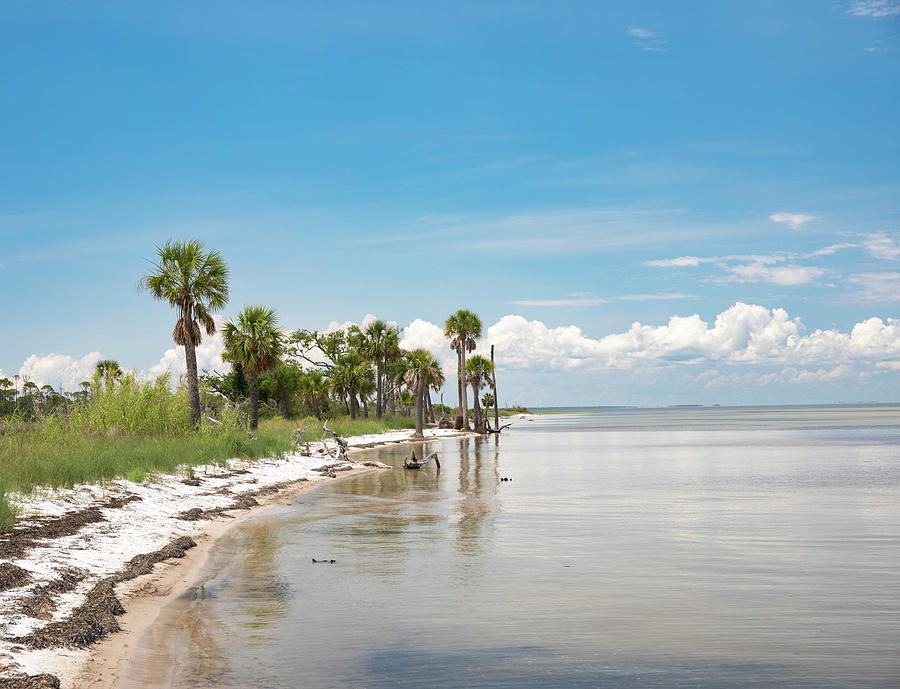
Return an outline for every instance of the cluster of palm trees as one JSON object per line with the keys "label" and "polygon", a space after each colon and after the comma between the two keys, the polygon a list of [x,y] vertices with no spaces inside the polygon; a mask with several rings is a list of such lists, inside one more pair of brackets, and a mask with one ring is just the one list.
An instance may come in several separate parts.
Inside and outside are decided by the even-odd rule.
{"label": "cluster of palm trees", "polygon": [[[430,391],[439,391],[446,380],[436,357],[425,349],[402,350],[398,328],[381,320],[328,333],[300,330],[288,335],[280,328],[275,310],[256,304],[245,308],[233,319],[223,324],[224,359],[233,364],[235,376],[246,379],[249,389],[250,430],[258,428],[261,375],[271,372],[266,380],[275,398],[282,397],[287,407],[291,392],[298,393],[318,417],[323,415],[332,395],[343,403],[352,419],[367,413],[373,394],[376,419],[401,409],[415,409],[416,435],[421,435],[426,416],[436,422]],[[157,250],[158,261],[140,283],[155,299],[167,302],[178,314],[172,339],[184,347],[186,366],[185,379],[193,424],[200,424],[202,416],[196,353],[204,332],[209,336],[217,332],[213,314],[224,309],[229,297],[229,270],[220,252],[207,250],[199,240],[168,242]],[[446,319],[445,334],[458,358],[458,393],[462,428],[469,428],[467,390],[470,385],[474,396],[474,423],[476,431],[485,431],[485,422],[479,402],[479,391],[485,387],[496,393],[493,362],[478,354],[467,359],[481,336],[482,323],[476,314],[463,308]],[[122,375],[117,363],[111,362],[101,370],[105,378]],[[306,362],[305,371],[297,362]]]}
{"label": "cluster of palm trees", "polygon": [[[338,404],[353,418],[368,416],[371,402],[378,420],[386,414],[415,413],[416,433],[421,437],[425,421],[437,422],[431,392],[440,392],[446,379],[436,355],[424,349],[407,350],[401,347],[398,327],[381,320],[326,333],[301,329],[288,334],[280,327],[275,310],[261,305],[250,305],[222,325],[223,359],[233,365],[229,376],[204,375],[204,384],[236,403],[249,402],[249,428],[258,428],[261,391],[270,400],[275,400],[283,416],[292,416],[294,398],[302,400],[303,408],[321,419]],[[229,295],[229,269],[219,251],[207,250],[199,240],[171,241],[157,249],[157,261],[139,284],[156,299],[167,302],[177,313],[172,340],[184,347],[186,368],[184,379],[193,424],[200,425],[203,415],[196,352],[204,334],[213,336],[218,326],[212,315],[226,307]],[[483,399],[495,406],[496,384],[492,359],[472,354],[483,329],[477,314],[463,308],[446,319],[444,333],[456,353],[459,409],[457,427],[469,429],[468,388],[473,392],[475,431],[485,432],[486,422],[479,398],[480,390],[490,390]],[[88,401],[93,383],[85,381],[80,390],[67,396],[24,379],[20,392],[19,376],[0,379],[0,415],[46,412],[70,401]],[[93,384],[113,385],[126,374],[117,361],[109,359],[97,362]],[[451,410],[441,405],[442,414]]]}
{"label": "cluster of palm trees", "polygon": [[397,327],[382,320],[375,320],[362,327],[353,325],[346,329],[323,333],[305,330],[295,331],[290,338],[292,356],[314,367],[312,371],[304,373],[303,379],[310,390],[315,388],[309,377],[317,374],[316,383],[325,383],[330,392],[345,405],[351,418],[357,418],[361,413],[368,418],[369,404],[374,394],[375,416],[380,419],[384,414],[395,414],[400,410],[409,412],[415,407],[418,434],[426,416],[435,422],[435,408],[429,392],[439,391],[445,380],[440,364],[434,355],[424,349],[406,350],[399,345],[400,335]]}
{"label": "cluster of palm trees", "polygon": [[473,392],[474,425],[476,432],[486,433],[487,424],[482,411],[479,399],[479,391],[487,386],[491,391],[490,401],[495,405],[495,426],[496,424],[496,383],[494,362],[481,355],[475,355],[467,360],[467,354],[475,350],[478,338],[482,336],[482,322],[475,313],[466,309],[460,309],[446,319],[444,334],[450,341],[450,347],[457,353],[458,363],[458,392],[459,406],[462,416],[461,428],[469,429],[467,389],[471,385]]}

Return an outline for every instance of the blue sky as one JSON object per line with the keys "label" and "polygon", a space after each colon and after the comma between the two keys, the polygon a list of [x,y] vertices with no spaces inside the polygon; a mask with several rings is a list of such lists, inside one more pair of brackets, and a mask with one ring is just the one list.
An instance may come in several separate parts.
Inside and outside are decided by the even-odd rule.
{"label": "blue sky", "polygon": [[[458,307],[475,309],[507,350],[505,397],[532,404],[644,404],[900,400],[900,279],[900,2],[895,0],[723,3],[669,2],[101,3],[5,2],[0,2],[0,278],[3,282],[0,370],[58,383],[95,353],[145,371],[159,366],[171,344],[172,312],[135,289],[157,246],[169,239],[197,237],[224,254],[233,272],[230,315],[249,302],[275,306],[286,328],[319,328],[372,314],[406,325],[417,319],[438,325]],[[609,348],[638,322],[646,336],[631,336],[627,357]],[[437,348],[433,330],[421,326],[409,340]],[[732,314],[734,325],[715,326],[720,314]],[[757,345],[764,336],[778,340],[763,352]]]}

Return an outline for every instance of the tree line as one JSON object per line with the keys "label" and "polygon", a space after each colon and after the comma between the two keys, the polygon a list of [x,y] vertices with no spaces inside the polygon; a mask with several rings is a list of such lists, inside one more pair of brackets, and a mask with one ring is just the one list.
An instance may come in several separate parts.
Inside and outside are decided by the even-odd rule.
{"label": "tree line", "polygon": [[[229,269],[222,255],[197,240],[170,241],[157,249],[157,259],[151,270],[140,279],[140,287],[176,311],[173,341],[184,348],[186,370],[183,382],[187,390],[192,422],[197,425],[223,405],[247,409],[250,430],[257,429],[261,412],[291,418],[314,416],[320,419],[345,413],[352,418],[391,415],[415,415],[417,435],[421,435],[425,423],[437,423],[439,413],[444,418],[454,410],[431,399],[445,384],[445,374],[435,355],[424,349],[406,350],[400,346],[400,329],[382,320],[329,333],[302,329],[290,332],[281,328],[275,310],[262,305],[248,305],[222,326],[223,359],[231,365],[229,372],[198,371],[196,351],[204,335],[211,336],[218,330],[212,315],[225,309],[229,296]],[[457,418],[450,422],[457,427],[470,428],[468,393],[471,388],[473,399],[473,423],[476,431],[487,432],[488,422],[482,409],[494,406],[496,427],[496,380],[493,361],[481,355],[471,355],[482,332],[482,323],[474,312],[462,308],[446,319],[444,333],[457,357]],[[20,388],[18,375],[12,380],[0,378],[0,414],[28,416],[62,410],[68,404],[86,401],[91,393],[92,381],[84,381],[77,392],[65,394],[24,381]],[[125,374],[116,360],[103,360],[96,365],[95,381],[115,381]]]}

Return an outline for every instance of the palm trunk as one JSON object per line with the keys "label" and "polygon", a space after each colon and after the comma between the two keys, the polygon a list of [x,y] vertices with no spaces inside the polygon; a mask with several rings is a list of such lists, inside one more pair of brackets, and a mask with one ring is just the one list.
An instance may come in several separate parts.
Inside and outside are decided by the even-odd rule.
{"label": "palm trunk", "polygon": [[193,323],[192,310],[190,306],[182,310],[182,317],[185,335],[186,383],[188,393],[192,425],[196,426],[200,425],[201,414],[196,353],[192,335]]}
{"label": "palm trunk", "polygon": [[433,404],[432,399],[430,394],[430,390],[426,389],[426,400],[429,419],[430,423],[436,423]]}
{"label": "palm trunk", "polygon": [[383,413],[383,388],[382,365],[380,358],[376,363],[376,419],[381,420]]}
{"label": "palm trunk", "polygon": [[467,399],[467,387],[464,381],[465,378],[466,362],[465,343],[460,350],[460,366],[462,374],[460,379],[461,385],[461,403],[463,419],[463,430],[469,430],[468,406]]}
{"label": "palm trunk", "polygon": [[423,411],[425,392],[425,375],[419,374],[416,389],[416,401],[415,405],[416,415],[416,428],[414,436],[420,438],[424,437],[423,432]]}
{"label": "palm trunk", "polygon": [[491,360],[492,368],[491,372],[492,376],[492,389],[494,397],[494,419],[495,423],[494,427],[495,431],[499,429],[498,394],[496,380],[496,367],[494,363],[494,345],[491,345]]}
{"label": "palm trunk", "polygon": [[254,371],[251,375],[250,406],[250,430],[255,432],[258,428],[259,412],[259,374]]}
{"label": "palm trunk", "polygon": [[364,413],[364,418],[367,419],[369,418],[368,403],[368,399],[364,397],[362,402]]}
{"label": "palm trunk", "polygon": [[353,393],[351,393],[350,398],[350,418],[354,420],[358,417],[359,404],[356,395]]}
{"label": "palm trunk", "polygon": [[473,384],[473,393],[474,399],[473,403],[474,407],[474,425],[476,432],[483,432],[483,424],[479,396],[479,387]]}

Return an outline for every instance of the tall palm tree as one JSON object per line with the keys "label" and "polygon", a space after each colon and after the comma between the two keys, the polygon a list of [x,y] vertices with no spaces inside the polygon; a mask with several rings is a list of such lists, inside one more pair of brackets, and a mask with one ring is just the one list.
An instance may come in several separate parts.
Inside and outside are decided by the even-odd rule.
{"label": "tall palm tree", "polygon": [[491,386],[492,377],[491,375],[493,367],[492,362],[484,356],[478,355],[473,355],[466,363],[466,382],[472,386],[474,400],[475,430],[481,433],[485,433],[485,426],[480,405],[479,398],[480,388],[486,383]]}
{"label": "tall palm tree", "polygon": [[425,349],[417,349],[407,353],[407,361],[408,367],[405,376],[405,382],[408,388],[413,392],[415,403],[415,409],[416,429],[413,438],[423,438],[424,410],[426,388],[431,382],[441,375],[440,368],[433,366],[436,362],[435,357]]}
{"label": "tall palm tree", "polygon": [[283,349],[282,334],[278,327],[277,317],[273,309],[257,305],[244,307],[235,321],[226,321],[223,328],[224,360],[240,364],[251,383],[250,398],[250,430],[256,430],[258,426],[259,392],[259,377],[261,373],[275,369]]}
{"label": "tall palm tree", "polygon": [[196,354],[195,349],[201,342],[201,323],[208,336],[214,334],[216,328],[211,314],[224,308],[228,298],[228,267],[218,251],[205,251],[203,243],[198,240],[168,242],[157,250],[158,262],[151,273],[143,277],[140,284],[157,300],[167,301],[179,314],[173,333],[174,342],[185,347],[186,379],[192,422],[196,425],[200,423],[201,413]]}
{"label": "tall palm tree", "polygon": [[466,368],[466,353],[475,350],[476,340],[481,337],[482,323],[478,316],[473,312],[466,309],[460,309],[449,317],[445,323],[444,336],[451,340],[450,347],[457,352],[458,360],[458,389],[459,403],[463,419],[463,427],[468,430],[468,413],[465,374]]}
{"label": "tall palm tree", "polygon": [[384,387],[385,365],[397,356],[399,349],[399,334],[397,328],[389,325],[384,321],[379,319],[372,322],[363,330],[359,331],[358,345],[360,352],[370,360],[376,367],[375,375],[376,391],[376,418],[380,419],[384,411]]}

